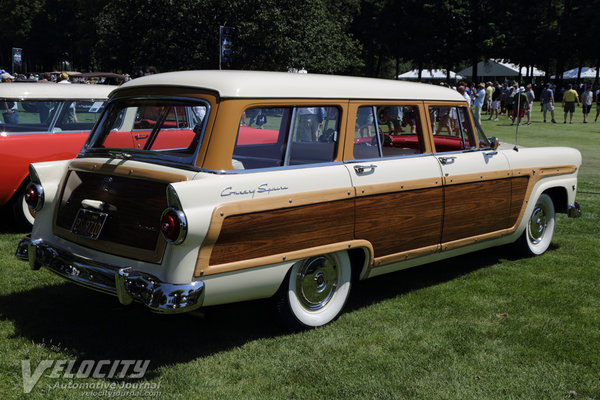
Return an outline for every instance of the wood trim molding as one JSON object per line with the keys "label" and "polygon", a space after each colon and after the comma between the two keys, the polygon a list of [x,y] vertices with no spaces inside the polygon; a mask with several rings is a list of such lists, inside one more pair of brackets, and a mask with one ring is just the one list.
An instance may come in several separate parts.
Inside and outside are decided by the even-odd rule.
{"label": "wood trim molding", "polygon": [[368,185],[361,185],[356,187],[356,196],[359,197],[398,192],[408,191],[438,187],[442,186],[442,179],[441,178],[431,178],[415,180],[411,180],[391,183],[387,183]]}
{"label": "wood trim molding", "polygon": [[195,271],[194,277],[199,277],[229,272],[283,262],[289,261],[293,261],[308,257],[345,250],[357,248],[367,249],[369,253],[369,259],[373,259],[373,249],[370,243],[365,240],[351,240],[340,243],[336,243],[320,246],[312,247],[300,250],[282,253],[240,261],[216,265],[207,266],[199,271]]}
{"label": "wood trim molding", "polygon": [[404,261],[420,257],[427,256],[439,252],[441,247],[438,243],[437,245],[428,246],[416,249],[393,254],[375,258],[371,264],[371,268],[374,268],[390,264],[392,263]]}
{"label": "wood trim molding", "polygon": [[103,163],[76,159],[70,163],[69,168],[71,170],[102,174],[146,180],[169,183],[184,181],[189,180],[186,175],[164,171],[150,169],[127,165],[116,165],[105,162]]}
{"label": "wood trim molding", "polygon": [[493,180],[504,179],[512,177],[512,171],[508,170],[499,170],[497,171],[485,172],[479,173],[467,174],[451,176],[444,176],[444,185],[448,186],[468,183],[472,183],[480,181],[488,181]]}

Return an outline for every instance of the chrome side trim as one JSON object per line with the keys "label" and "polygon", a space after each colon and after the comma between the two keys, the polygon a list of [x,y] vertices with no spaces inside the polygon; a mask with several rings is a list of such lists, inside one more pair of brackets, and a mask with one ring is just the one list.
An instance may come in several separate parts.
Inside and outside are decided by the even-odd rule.
{"label": "chrome side trim", "polygon": [[568,211],[567,213],[569,218],[578,218],[582,216],[582,211],[580,206],[578,202],[573,202],[575,203],[568,206]]}
{"label": "chrome side trim", "polygon": [[204,282],[196,281],[185,284],[173,284],[162,282],[155,276],[134,270],[130,267],[121,268],[116,266],[96,262],[90,259],[75,255],[46,243],[41,239],[32,240],[30,236],[26,236],[18,243],[16,257],[24,261],[29,261],[31,269],[36,270],[43,266],[58,275],[76,284],[111,295],[116,296],[123,305],[128,305],[135,301],[141,302],[153,311],[159,313],[180,313],[194,310],[202,305],[204,298]]}

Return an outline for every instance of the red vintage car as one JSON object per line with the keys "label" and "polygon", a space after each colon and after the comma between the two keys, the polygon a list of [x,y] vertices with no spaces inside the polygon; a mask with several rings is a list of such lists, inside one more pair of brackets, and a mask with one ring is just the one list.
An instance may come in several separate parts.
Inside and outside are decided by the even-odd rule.
{"label": "red vintage car", "polygon": [[54,161],[74,158],[80,151],[90,131],[101,114],[106,99],[115,86],[99,85],[40,83],[10,83],[0,85],[0,171],[0,206],[8,210],[17,229],[30,229],[34,219],[24,200],[26,187],[29,182],[29,164],[44,161]]}

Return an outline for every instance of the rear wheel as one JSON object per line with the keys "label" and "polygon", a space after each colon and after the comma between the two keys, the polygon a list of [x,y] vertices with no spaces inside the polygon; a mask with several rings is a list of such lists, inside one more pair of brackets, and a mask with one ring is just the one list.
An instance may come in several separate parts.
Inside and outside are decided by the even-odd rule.
{"label": "rear wheel", "polygon": [[341,312],[349,296],[351,283],[351,265],[348,255],[345,251],[311,257],[297,262],[290,270],[276,298],[277,309],[283,322],[293,329],[322,326],[336,319]]}
{"label": "rear wheel", "polygon": [[13,224],[15,228],[20,231],[31,231],[33,223],[35,219],[30,210],[25,200],[25,190],[29,181],[25,182],[14,195],[10,202],[12,212]]}
{"label": "rear wheel", "polygon": [[530,255],[534,256],[543,254],[549,247],[551,243],[553,235],[555,223],[555,210],[553,202],[549,195],[545,194],[541,194],[537,200],[532,212],[529,217],[526,228],[518,242],[519,247],[525,255]]}

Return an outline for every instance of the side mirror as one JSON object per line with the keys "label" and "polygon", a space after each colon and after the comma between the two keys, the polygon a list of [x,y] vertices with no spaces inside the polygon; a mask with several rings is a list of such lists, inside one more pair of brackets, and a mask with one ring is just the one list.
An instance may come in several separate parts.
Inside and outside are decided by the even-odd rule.
{"label": "side mirror", "polygon": [[497,137],[492,137],[490,138],[489,139],[489,144],[491,149],[495,150],[497,149],[499,145],[499,141]]}

